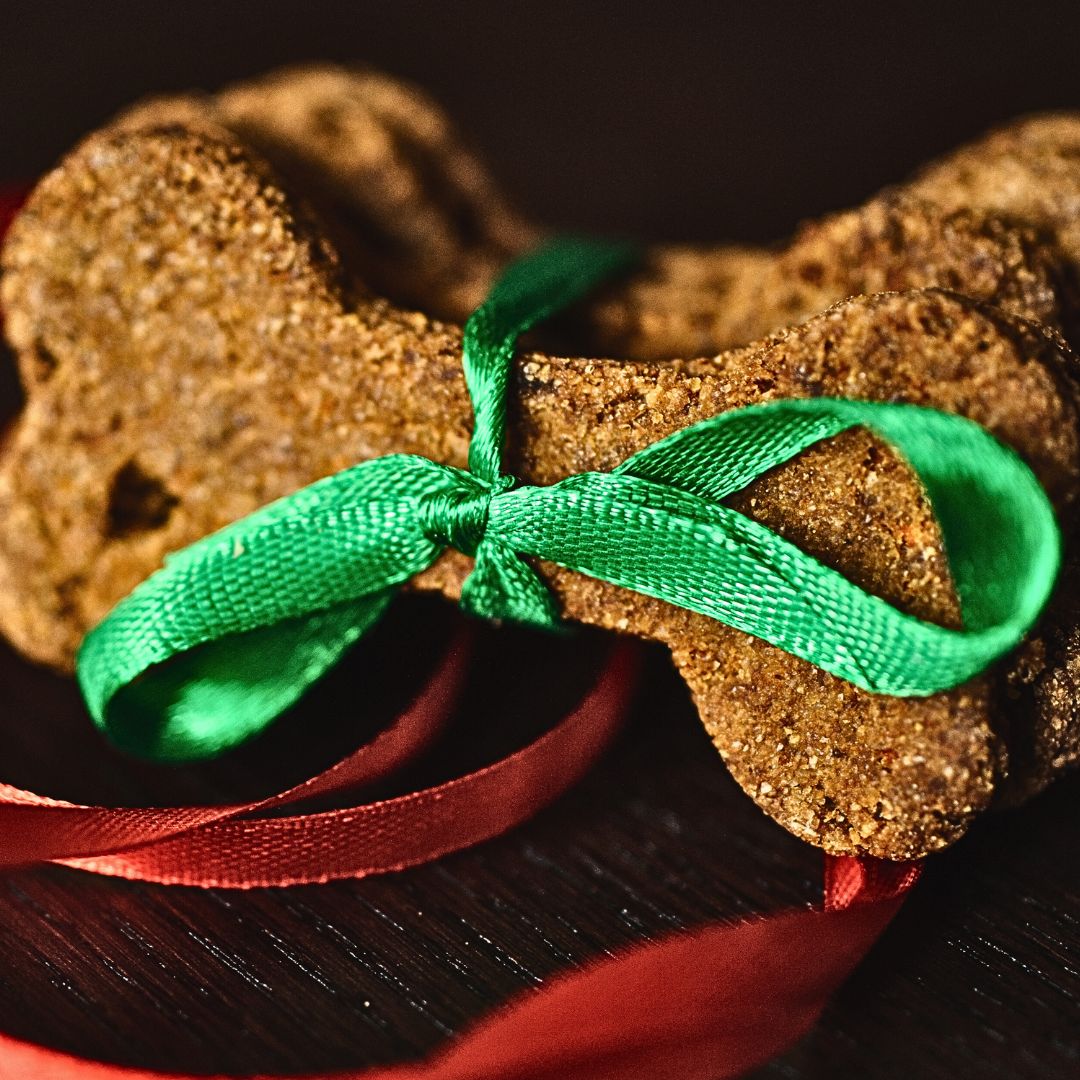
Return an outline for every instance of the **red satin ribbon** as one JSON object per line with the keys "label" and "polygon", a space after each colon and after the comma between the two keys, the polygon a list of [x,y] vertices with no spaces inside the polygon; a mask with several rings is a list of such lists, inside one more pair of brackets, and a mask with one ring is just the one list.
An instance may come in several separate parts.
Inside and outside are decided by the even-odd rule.
{"label": "red satin ribbon", "polygon": [[120,808],[75,805],[0,784],[0,867],[51,860],[94,872],[160,883],[235,888],[293,885],[400,870],[479,843],[520,824],[569,788],[589,769],[621,725],[634,685],[633,648],[626,642],[615,647],[596,684],[581,705],[535,742],[481,770],[425,790],[333,811],[264,817],[265,812],[317,797],[354,790],[382,778],[416,758],[445,723],[462,676],[467,648],[460,637],[414,703],[374,740],[325,771],[284,792],[256,802],[213,807]]}
{"label": "red satin ribbon", "polygon": [[[716,1080],[739,1075],[783,1049],[812,1026],[831,994],[870,948],[919,876],[920,864],[825,858],[825,905],[731,924],[715,924],[634,946],[562,976],[511,1001],[423,1063],[313,1075],[309,1080]],[[627,644],[615,647],[596,685],[576,710],[531,745],[484,769],[425,791],[340,810],[265,818],[265,812],[333,793],[339,795],[384,777],[422,752],[449,715],[465,662],[466,646],[459,640],[410,708],[373,741],[307,782],[259,802],[221,807],[117,808],[77,806],[0,784],[0,866],[55,861],[97,872],[165,883],[243,888],[317,881],[398,870],[480,842],[520,823],[571,786],[589,767],[614,735],[629,703],[633,678],[632,650]],[[186,1077],[89,1061],[0,1034],[0,1075],[57,1080],[194,1080]],[[0,235],[20,203],[20,194],[0,192]]]}

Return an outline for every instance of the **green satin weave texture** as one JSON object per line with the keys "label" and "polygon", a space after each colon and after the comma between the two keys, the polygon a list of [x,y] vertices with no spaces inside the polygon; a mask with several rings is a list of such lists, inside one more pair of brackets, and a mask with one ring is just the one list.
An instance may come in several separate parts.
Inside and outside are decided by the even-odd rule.
{"label": "green satin weave texture", "polygon": [[[967,681],[1016,645],[1034,622],[1052,590],[1060,559],[1060,538],[1050,503],[1034,476],[1016,454],[970,420],[921,407],[827,398],[770,402],[707,419],[651,445],[608,473],[580,473],[548,487],[520,486],[502,472],[506,392],[516,341],[530,327],[630,265],[634,254],[625,246],[570,239],[555,241],[512,265],[465,327],[462,360],[475,418],[467,472],[412,455],[391,455],[357,465],[292,494],[167,558],[164,567],[133,591],[86,637],[77,659],[78,676],[92,716],[114,741],[134,752],[168,761],[213,756],[255,734],[320,678],[381,615],[397,587],[432,564],[450,546],[476,557],[461,603],[475,614],[554,628],[559,622],[555,600],[524,556],[536,557],[721,620],[873,692],[905,696],[930,694]],[[819,440],[861,424],[895,447],[920,477],[937,515],[961,604],[964,629],[951,630],[905,615],[721,501]]]}

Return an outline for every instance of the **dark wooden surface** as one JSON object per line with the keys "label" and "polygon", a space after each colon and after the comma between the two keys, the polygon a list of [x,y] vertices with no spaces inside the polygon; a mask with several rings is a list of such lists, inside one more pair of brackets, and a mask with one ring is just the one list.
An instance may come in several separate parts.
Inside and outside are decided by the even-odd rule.
{"label": "dark wooden surface", "polygon": [[[799,17],[770,5],[663,5],[663,13],[575,6],[573,19],[550,4],[526,13],[506,4],[432,5],[55,4],[0,4],[0,176],[32,176],[126,100],[159,89],[215,84],[292,59],[322,56],[367,61],[419,80],[444,100],[529,211],[557,224],[668,237],[761,239],[785,233],[797,218],[854,201],[987,124],[1030,108],[1080,104],[1075,5],[997,6],[978,23],[930,7],[865,13],[850,23],[816,5]],[[812,901],[819,890],[819,856],[764,819],[727,777],[662,654],[645,649],[646,687],[621,741],[581,785],[526,827],[479,848],[397,876],[296,889],[237,892],[150,887],[49,867],[0,876],[0,1029],[107,1060],[194,1071],[303,1071],[418,1056],[507,996],[566,966],[673,927]],[[1072,1077],[1080,1075],[1080,778],[1072,777],[1024,809],[988,818],[951,851],[934,859],[912,900],[812,1034],[760,1077]],[[221,763],[179,770],[136,765],[108,750],[91,730],[73,687],[0,650],[1,779],[59,797],[132,803],[248,797],[296,779],[348,748],[404,700],[458,618],[436,602],[412,601],[274,733]],[[498,673],[494,685],[472,685],[457,730],[428,766],[400,782],[419,783],[490,758],[554,718],[584,686],[602,643],[589,633],[567,642],[484,630],[476,672]]]}

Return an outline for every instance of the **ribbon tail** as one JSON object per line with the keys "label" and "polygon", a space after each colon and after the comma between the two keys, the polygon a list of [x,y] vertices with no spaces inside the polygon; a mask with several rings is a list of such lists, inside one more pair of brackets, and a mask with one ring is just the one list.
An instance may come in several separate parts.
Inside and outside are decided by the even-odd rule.
{"label": "ribbon tail", "polygon": [[462,608],[471,614],[488,619],[504,618],[526,625],[552,630],[559,628],[561,624],[554,596],[537,575],[510,547],[492,538],[487,538],[479,545],[475,558],[475,567],[463,585],[460,603]]}

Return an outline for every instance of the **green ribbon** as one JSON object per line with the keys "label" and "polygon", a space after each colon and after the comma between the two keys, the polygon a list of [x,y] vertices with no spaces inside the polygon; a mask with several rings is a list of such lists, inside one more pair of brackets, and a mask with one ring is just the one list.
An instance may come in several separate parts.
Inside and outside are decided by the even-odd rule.
{"label": "green ribbon", "polygon": [[[460,602],[474,614],[555,628],[559,622],[555,600],[524,556],[533,556],[723,621],[868,690],[897,696],[928,695],[967,681],[1021,641],[1051,593],[1060,560],[1060,539],[1050,501],[1020,457],[970,420],[926,408],[838,399],[786,400],[735,410],[695,424],[643,449],[609,473],[583,473],[546,487],[519,485],[502,471],[506,389],[517,339],[526,330],[629,265],[634,254],[625,246],[561,239],[512,264],[464,329],[463,365],[475,415],[467,472],[412,455],[391,455],[357,465],[293,493],[167,558],[164,566],[127,596],[85,639],[78,655],[77,673],[92,717],[114,741],[137,754],[177,761],[217,754],[257,733],[315,682],[379,619],[397,587],[427,568],[450,546],[476,558]],[[947,629],[902,613],[720,501],[810,446],[854,426],[866,427],[894,446],[920,477],[937,516],[961,606],[964,629]]]}

